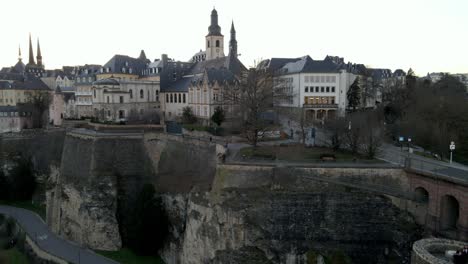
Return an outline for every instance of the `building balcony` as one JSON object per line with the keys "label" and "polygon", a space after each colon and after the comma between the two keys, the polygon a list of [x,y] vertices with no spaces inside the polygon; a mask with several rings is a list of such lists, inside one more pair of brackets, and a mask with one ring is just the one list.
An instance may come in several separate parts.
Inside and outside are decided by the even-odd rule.
{"label": "building balcony", "polygon": [[92,104],[92,102],[75,102],[75,105],[80,106],[91,106]]}
{"label": "building balcony", "polygon": [[75,96],[92,96],[92,92],[77,91],[76,93],[75,91]]}
{"label": "building balcony", "polygon": [[303,108],[316,109],[338,109],[338,104],[303,104]]}

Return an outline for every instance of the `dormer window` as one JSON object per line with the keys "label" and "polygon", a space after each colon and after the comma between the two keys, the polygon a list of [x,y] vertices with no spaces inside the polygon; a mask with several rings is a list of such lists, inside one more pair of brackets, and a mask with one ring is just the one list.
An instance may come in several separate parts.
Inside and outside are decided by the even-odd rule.
{"label": "dormer window", "polygon": [[132,72],[133,72],[131,67],[129,70],[130,75]]}
{"label": "dormer window", "polygon": [[128,62],[125,62],[125,66],[128,67]]}
{"label": "dormer window", "polygon": [[126,70],[123,66],[122,71],[122,73],[126,73]]}

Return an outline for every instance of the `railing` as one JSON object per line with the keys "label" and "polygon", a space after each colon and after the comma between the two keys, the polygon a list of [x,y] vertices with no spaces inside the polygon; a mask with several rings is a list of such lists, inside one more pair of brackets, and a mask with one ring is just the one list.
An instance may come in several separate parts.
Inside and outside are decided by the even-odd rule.
{"label": "railing", "polygon": [[406,158],[405,167],[407,169],[426,174],[433,177],[467,185],[468,185],[468,170],[440,162],[433,162],[417,158],[411,157],[413,158]]}
{"label": "railing", "polygon": [[303,104],[303,107],[306,108],[325,108],[336,109],[338,108],[338,104]]}
{"label": "railing", "polygon": [[78,96],[92,96],[92,92],[86,92],[80,91],[78,92],[79,91],[75,92],[75,95]]}

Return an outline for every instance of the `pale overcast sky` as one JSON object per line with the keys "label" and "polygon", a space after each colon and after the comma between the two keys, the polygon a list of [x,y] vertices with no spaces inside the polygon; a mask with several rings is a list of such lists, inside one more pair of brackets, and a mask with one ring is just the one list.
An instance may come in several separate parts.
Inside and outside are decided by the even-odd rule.
{"label": "pale overcast sky", "polygon": [[349,61],[374,67],[406,70],[411,67],[420,75],[435,71],[468,73],[468,0],[293,0],[283,1],[261,0],[172,0],[168,1],[148,0],[16,0],[3,2],[0,23],[2,27],[2,37],[0,43],[0,68],[16,64],[18,45],[22,47],[23,59],[27,64],[28,33],[33,35],[35,56],[36,37],[40,38],[43,60],[47,69],[58,68],[64,65],[105,64],[115,53],[136,57],[143,48],[151,61],[165,53],[176,60],[187,61],[195,53],[204,47],[204,38],[207,33],[213,6],[218,10],[220,26],[225,37],[225,52],[227,53],[231,20],[233,19],[236,27],[240,58],[247,66],[253,65],[254,60],[261,58],[310,56],[314,59],[322,59],[328,54],[342,57]]}

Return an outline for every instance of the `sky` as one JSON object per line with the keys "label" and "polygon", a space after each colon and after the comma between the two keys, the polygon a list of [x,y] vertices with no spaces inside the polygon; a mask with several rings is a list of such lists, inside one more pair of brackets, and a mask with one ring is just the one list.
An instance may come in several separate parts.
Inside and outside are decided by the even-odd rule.
{"label": "sky", "polygon": [[237,34],[239,58],[247,66],[253,66],[257,61],[274,57],[297,57],[309,55],[314,59],[321,60],[327,55],[344,57],[347,62],[360,63],[373,68],[406,69],[413,68],[418,75],[424,75],[430,72],[468,73],[468,0],[292,0],[284,1],[262,0],[130,0],[15,0],[2,3],[0,50],[0,67],[13,66],[17,61],[19,44],[22,50],[24,63],[28,61],[28,34],[32,33],[35,56],[36,52],[36,39],[40,38],[43,61],[47,69],[60,68],[65,65],[105,64],[115,53],[137,57],[143,48],[151,61],[165,53],[175,60],[186,61],[199,50],[203,49],[213,7],[217,9],[221,28],[225,38],[225,51],[227,55],[231,21],[234,20]]}

